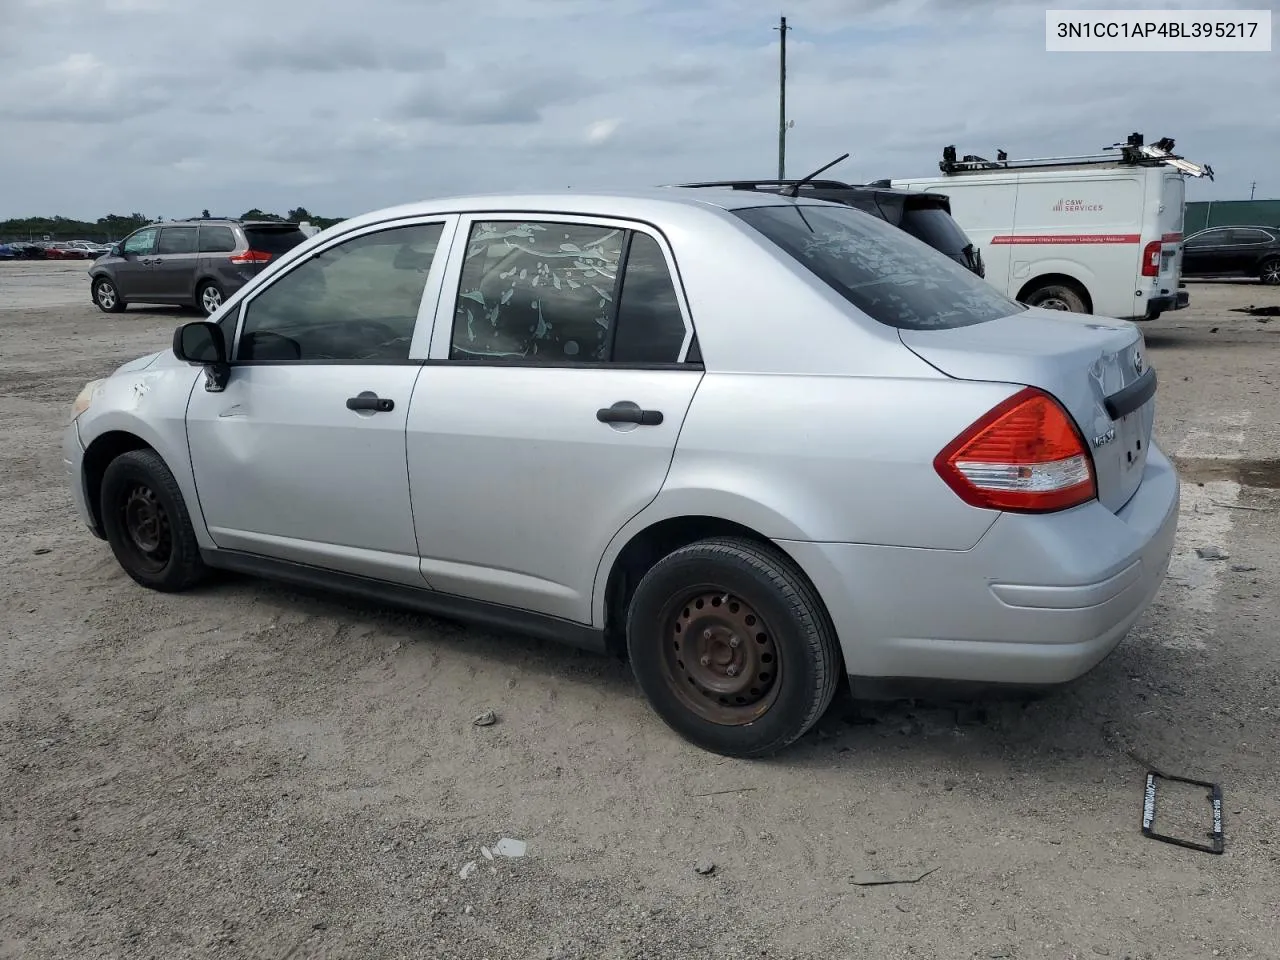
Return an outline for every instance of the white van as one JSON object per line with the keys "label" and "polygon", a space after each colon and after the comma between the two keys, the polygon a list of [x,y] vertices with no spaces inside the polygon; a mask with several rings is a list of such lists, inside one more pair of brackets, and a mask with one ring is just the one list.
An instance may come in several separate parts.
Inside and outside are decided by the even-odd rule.
{"label": "white van", "polygon": [[1002,150],[995,162],[971,155],[956,161],[954,147],[945,149],[941,177],[891,180],[892,187],[947,194],[954,218],[982,253],[988,281],[1016,300],[1032,305],[1132,320],[1151,320],[1165,311],[1185,308],[1190,300],[1181,283],[1181,248],[1184,202],[1184,175],[1212,175],[1211,167],[1192,164],[1172,154],[1172,139],[1147,147],[1136,133],[1115,152],[1091,156],[1007,160]]}

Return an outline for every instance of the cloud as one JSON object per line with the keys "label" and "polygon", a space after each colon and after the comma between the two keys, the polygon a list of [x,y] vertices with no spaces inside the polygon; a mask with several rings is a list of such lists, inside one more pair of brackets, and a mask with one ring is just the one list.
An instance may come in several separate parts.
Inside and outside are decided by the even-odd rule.
{"label": "cloud", "polygon": [[[583,189],[770,175],[777,171],[778,6],[754,0],[494,0],[466,5],[390,0],[273,0],[238,16],[194,17],[195,0],[0,0],[0,45],[6,70],[0,89],[0,218],[54,212],[96,217],[111,210],[173,211],[305,207],[320,213],[352,213],[423,196],[572,185]],[[1173,136],[1189,158],[1213,163],[1219,181],[1189,183],[1192,199],[1246,196],[1254,179],[1259,197],[1280,196],[1280,169],[1266,160],[1280,151],[1280,129],[1259,120],[1257,101],[1239,91],[1280,89],[1280,59],[1272,55],[1048,54],[1044,49],[1044,4],[1030,0],[788,0],[787,169],[792,175],[814,169],[848,149],[854,156],[830,172],[851,180],[934,174],[943,145],[985,155],[1003,146],[1013,157],[1090,152],[1140,129],[1150,137]],[[1131,6],[1229,7],[1218,0],[1129,0]]]}
{"label": "cloud", "polygon": [[369,37],[313,32],[309,35],[291,37],[284,41],[255,41],[237,49],[232,59],[239,67],[253,72],[276,71],[292,71],[304,73],[324,73],[348,71],[419,71],[433,69],[445,63],[443,54],[434,48],[393,41],[389,42]]}
{"label": "cloud", "polygon": [[617,131],[621,123],[620,119],[613,118],[594,121],[586,127],[585,138],[588,143],[594,145],[602,145],[611,139]]}

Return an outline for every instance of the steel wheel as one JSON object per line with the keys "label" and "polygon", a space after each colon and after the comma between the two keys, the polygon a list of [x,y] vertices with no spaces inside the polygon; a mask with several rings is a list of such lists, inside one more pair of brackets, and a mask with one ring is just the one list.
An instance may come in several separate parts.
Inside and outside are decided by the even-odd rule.
{"label": "steel wheel", "polygon": [[1266,261],[1262,266],[1260,273],[1261,282],[1267,285],[1280,285],[1280,259]]}
{"label": "steel wheel", "polygon": [[128,492],[120,504],[121,521],[128,538],[128,544],[139,566],[145,570],[154,573],[163,572],[172,554],[172,533],[169,517],[154,491],[150,487],[137,483]]}
{"label": "steel wheel", "polygon": [[203,310],[206,315],[211,315],[219,309],[222,303],[222,293],[216,284],[211,283],[206,285],[201,289],[200,300],[200,304]]}
{"label": "steel wheel", "polygon": [[774,638],[763,620],[748,602],[724,590],[702,590],[670,604],[664,620],[664,673],[672,692],[693,712],[710,722],[725,725],[739,725],[752,722],[769,709],[777,698],[782,664]]}
{"label": "steel wheel", "polygon": [[1057,310],[1070,312],[1071,308],[1066,301],[1058,297],[1050,296],[1039,301],[1036,305],[1042,309]]}
{"label": "steel wheel", "polygon": [[648,701],[666,723],[692,743],[727,756],[760,757],[776,753],[808,731],[827,707],[843,672],[834,630],[816,591],[791,560],[769,545],[738,537],[717,537],[696,541],[666,554],[644,573],[631,598],[627,615],[627,649],[634,674]]}

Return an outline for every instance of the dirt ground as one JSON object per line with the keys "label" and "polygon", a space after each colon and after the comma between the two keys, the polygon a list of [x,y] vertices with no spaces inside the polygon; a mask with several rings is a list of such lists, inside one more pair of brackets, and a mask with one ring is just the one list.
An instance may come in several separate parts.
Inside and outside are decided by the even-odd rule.
{"label": "dirt ground", "polygon": [[[1247,284],[1192,284],[1192,308],[1143,327],[1161,380],[1157,436],[1182,467],[1185,486],[1179,549],[1159,599],[1115,655],[1077,684],[1030,703],[890,704],[858,709],[843,701],[795,748],[771,762],[728,761],[683,744],[648,710],[624,665],[550,645],[229,576],[192,594],[166,596],[139,589],[73,515],[57,444],[72,399],[86,381],[166,344],[182,314],[151,308],[104,316],[90,305],[83,264],[0,264],[0,957],[7,958],[618,958],[1275,958],[1280,956],[1280,645],[1280,492],[1280,323],[1230,311],[1280,301],[1280,291]],[[1152,841],[1139,833],[1146,767],[1222,782],[1227,852],[1218,857]],[[1190,836],[1209,823],[1203,793],[1160,808]],[[860,871],[927,872],[915,884],[857,886]],[[502,836],[527,842],[523,859],[482,856]],[[495,726],[471,725],[484,710],[497,712]],[[1228,553],[1222,561],[1198,557],[1206,545]]]}

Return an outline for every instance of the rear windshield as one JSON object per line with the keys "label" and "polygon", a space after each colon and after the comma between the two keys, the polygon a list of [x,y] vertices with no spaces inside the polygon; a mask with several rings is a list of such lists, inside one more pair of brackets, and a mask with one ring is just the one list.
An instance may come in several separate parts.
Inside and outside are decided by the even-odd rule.
{"label": "rear windshield", "polygon": [[1008,298],[953,259],[888,223],[848,207],[797,204],[740,209],[733,212],[810,270],[861,311],[881,323],[902,329],[945,329],[981,323],[1022,312],[1027,308]]}
{"label": "rear windshield", "polygon": [[900,225],[904,230],[933,247],[953,256],[961,255],[970,242],[967,236],[947,211],[939,207],[930,207],[908,208]]}
{"label": "rear windshield", "polygon": [[254,226],[243,228],[251,249],[275,255],[280,255],[302,243],[307,237],[297,226],[275,227]]}

